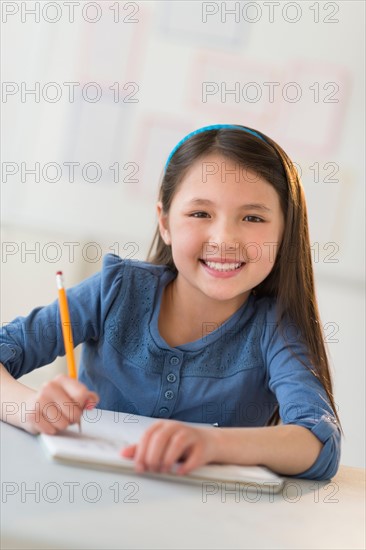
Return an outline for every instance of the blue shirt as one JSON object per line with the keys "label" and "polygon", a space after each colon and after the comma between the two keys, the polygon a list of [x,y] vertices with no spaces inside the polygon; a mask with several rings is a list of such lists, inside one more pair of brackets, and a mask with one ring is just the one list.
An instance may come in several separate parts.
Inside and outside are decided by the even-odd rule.
{"label": "blue shirt", "polygon": [[[159,333],[158,322],[163,289],[177,275],[167,266],[129,259],[123,260],[111,253],[104,257],[102,271],[67,291],[73,333],[74,345],[83,344],[78,379],[100,396],[99,408],[155,417],[202,423],[218,423],[220,427],[246,427],[265,426],[278,403],[282,424],[296,424],[308,428],[324,445],[314,465],[296,478],[329,479],[336,473],[340,460],[341,434],[325,391],[318,379],[293,356],[292,351],[308,365],[305,347],[300,342],[293,325],[286,325],[285,339],[280,335],[276,317],[276,302],[274,298],[251,296],[220,328],[210,323],[204,324],[202,338],[173,348],[168,345]],[[57,300],[50,305],[34,309],[27,317],[18,317],[2,329],[0,344],[0,360],[15,379],[65,354]]]}

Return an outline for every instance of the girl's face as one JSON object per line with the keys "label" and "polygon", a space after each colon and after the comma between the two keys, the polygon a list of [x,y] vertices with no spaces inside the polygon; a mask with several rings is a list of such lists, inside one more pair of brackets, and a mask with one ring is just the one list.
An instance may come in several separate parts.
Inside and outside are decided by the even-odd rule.
{"label": "girl's face", "polygon": [[187,173],[173,199],[169,213],[164,216],[161,201],[157,206],[161,236],[167,244],[171,245],[173,259],[178,271],[177,284],[191,297],[204,295],[212,300],[233,302],[237,305],[245,302],[251,290],[265,279],[272,270],[284,229],[284,219],[277,193],[267,181],[232,160],[217,154],[211,154],[195,162]]}

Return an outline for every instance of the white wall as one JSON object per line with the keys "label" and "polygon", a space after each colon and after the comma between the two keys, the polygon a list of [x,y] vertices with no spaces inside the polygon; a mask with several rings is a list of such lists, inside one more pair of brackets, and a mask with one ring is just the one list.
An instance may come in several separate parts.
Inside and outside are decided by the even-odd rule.
{"label": "white wall", "polygon": [[[288,2],[274,3],[252,2],[159,2],[119,3],[119,22],[114,22],[116,2],[98,2],[100,21],[90,22],[98,13],[84,1],[75,10],[73,23],[64,2],[41,12],[39,19],[23,10],[34,8],[36,2],[18,3],[19,12],[7,15],[3,4],[3,92],[15,92],[3,95],[2,198],[2,281],[1,285],[2,323],[55,298],[54,271],[63,268],[68,286],[100,268],[94,255],[112,250],[124,257],[134,253],[136,258],[144,259],[155,228],[155,205],[159,178],[168,153],[181,137],[199,126],[215,123],[237,123],[255,127],[277,140],[300,167],[308,203],[319,306],[327,334],[335,385],[335,396],[346,435],[341,463],[356,466],[364,466],[364,308],[364,166],[364,2]],[[85,178],[80,169],[90,162],[99,164],[102,174],[99,182],[86,181],[94,176],[91,167]],[[52,372],[48,367],[28,378],[36,386]],[[33,167],[40,162],[40,181],[21,171]],[[41,87],[39,102],[24,92],[37,84]],[[89,102],[96,89],[87,85],[96,82],[102,94],[99,101]],[[65,163],[79,162],[72,182]],[[119,82],[120,102],[114,102],[113,84]],[[69,99],[69,82],[76,82],[74,102]],[[120,181],[113,180],[115,162],[120,164]],[[59,163],[59,181],[55,168],[46,169],[49,162]],[[62,359],[58,361],[51,374],[65,367]],[[203,98],[204,85],[216,93]],[[70,256],[70,242],[75,243],[75,258]],[[219,93],[237,88],[239,95]],[[62,97],[51,102],[57,89]],[[236,15],[224,11],[238,7]],[[275,11],[270,21],[270,5]],[[268,95],[272,85],[275,97]],[[314,175],[319,166],[319,179]]]}

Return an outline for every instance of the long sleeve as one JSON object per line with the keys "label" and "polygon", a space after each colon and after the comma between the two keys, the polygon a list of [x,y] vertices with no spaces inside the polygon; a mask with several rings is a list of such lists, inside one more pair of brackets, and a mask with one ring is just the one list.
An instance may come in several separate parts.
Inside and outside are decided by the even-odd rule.
{"label": "long sleeve", "polygon": [[[56,357],[65,355],[58,300],[49,305],[33,309],[27,317],[18,317],[1,329],[0,337],[0,361],[15,379],[37,368],[51,363]],[[120,283],[122,259],[110,254],[104,258],[102,272],[95,274],[79,284],[67,290],[67,295],[71,321],[74,346],[92,339],[97,340],[100,336],[102,329],[103,310],[107,308],[114,296],[116,287]]]}
{"label": "long sleeve", "polygon": [[[296,327],[288,321],[284,323],[285,331],[285,338],[281,336],[275,317],[275,307],[271,304],[267,316],[267,324],[263,341],[269,388],[275,395],[279,405],[279,413],[283,424],[294,424],[306,427],[323,443],[323,447],[315,463],[309,469],[294,477],[320,480],[329,479],[336,474],[340,463],[341,445],[341,433],[336,419],[323,386],[310,370],[310,364],[305,351],[305,346],[301,342]],[[309,368],[305,367],[297,357],[301,359]]]}

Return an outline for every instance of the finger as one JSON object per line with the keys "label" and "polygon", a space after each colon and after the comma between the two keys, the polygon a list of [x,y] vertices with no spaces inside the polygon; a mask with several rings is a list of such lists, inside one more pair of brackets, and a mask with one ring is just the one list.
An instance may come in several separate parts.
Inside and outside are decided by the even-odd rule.
{"label": "finger", "polygon": [[40,392],[38,400],[40,408],[40,415],[37,415],[39,424],[40,424],[40,418],[44,420],[48,426],[52,426],[55,430],[63,430],[71,423],[76,421],[74,417],[76,416],[75,409],[77,407],[71,407],[66,404],[70,403],[70,397],[55,381],[50,381],[43,386]]}
{"label": "finger", "polygon": [[82,383],[65,375],[58,375],[53,382],[64,390],[66,396],[65,399],[59,401],[63,416],[68,419],[69,424],[79,423],[83,412],[84,408],[90,409],[94,407],[100,399],[97,393],[90,390]]}
{"label": "finger", "polygon": [[133,458],[136,452],[137,446],[137,444],[133,444],[131,445],[130,445],[121,449],[120,451],[120,455],[123,457],[128,458]]}
{"label": "finger", "polygon": [[172,426],[162,426],[160,430],[156,430],[151,436],[147,447],[144,461],[146,466],[149,471],[158,472],[160,469],[163,458],[172,438],[174,434]]}
{"label": "finger", "polygon": [[42,387],[38,398],[41,408],[41,414],[48,424],[52,424],[53,428],[57,430],[63,430],[69,425],[79,421],[82,413],[81,405],[88,395],[96,395],[88,390],[83,384],[64,375],[60,375],[55,378],[45,383]]}
{"label": "finger", "polygon": [[161,461],[160,471],[163,472],[169,471],[172,467],[174,463],[178,461],[189,449],[192,445],[195,439],[194,435],[184,430],[177,433],[172,437],[166,449],[164,456]]}
{"label": "finger", "polygon": [[186,461],[181,465],[177,469],[176,473],[179,475],[184,475],[188,473],[198,467],[204,464],[204,460],[202,458],[202,454],[201,449],[198,445],[194,445],[191,450]]}
{"label": "finger", "polygon": [[150,443],[150,440],[155,431],[160,430],[163,424],[163,421],[158,421],[148,428],[143,434],[138,444],[137,449],[135,456],[135,467],[136,471],[142,472],[147,468],[146,459],[146,454],[148,447]]}
{"label": "finger", "polygon": [[76,403],[81,410],[83,410],[87,404],[89,402],[97,404],[99,401],[99,397],[97,393],[88,389],[87,386],[79,381],[68,376],[63,374],[59,374],[54,380],[56,382],[60,385],[71,398],[72,401]]}

